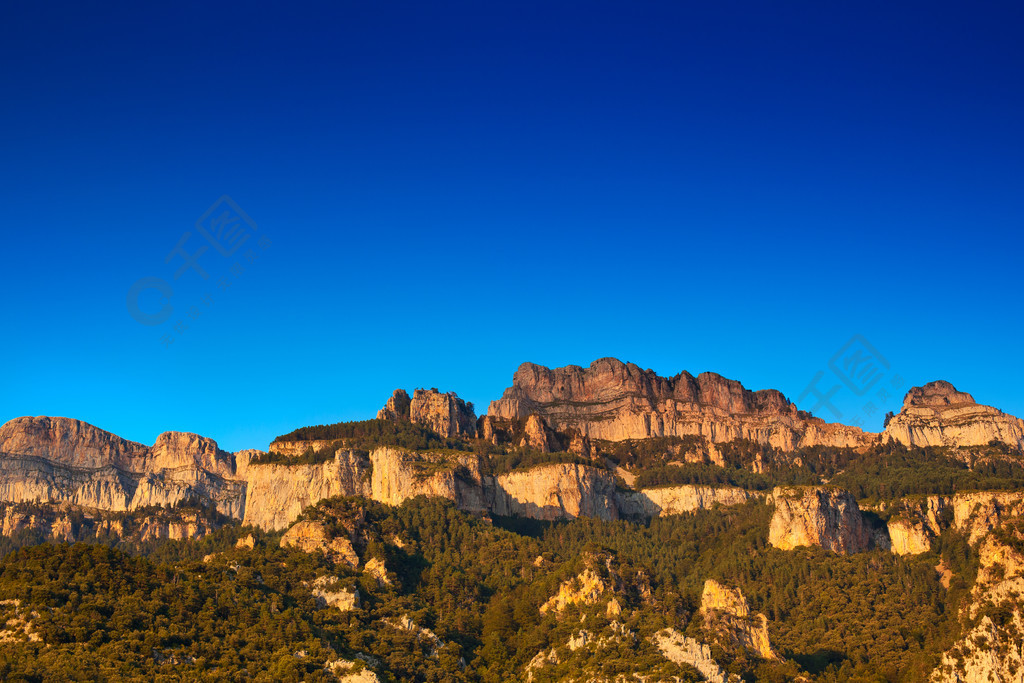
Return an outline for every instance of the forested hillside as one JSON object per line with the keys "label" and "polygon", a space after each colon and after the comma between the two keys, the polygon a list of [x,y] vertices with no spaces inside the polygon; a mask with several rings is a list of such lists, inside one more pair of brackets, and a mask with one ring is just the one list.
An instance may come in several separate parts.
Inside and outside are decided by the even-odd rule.
{"label": "forested hillside", "polygon": [[[280,536],[231,525],[197,541],[167,541],[141,555],[99,545],[47,543],[10,552],[0,563],[0,593],[7,619],[23,620],[21,629],[8,628],[0,669],[5,680],[149,680],[177,676],[219,680],[330,680],[324,665],[339,659],[370,666],[382,680],[518,681],[537,653],[555,648],[561,662],[532,671],[535,681],[560,680],[581,670],[604,677],[637,672],[699,680],[693,670],[667,662],[649,638],[665,626],[698,636],[700,586],[711,577],[741,588],[755,610],[768,616],[772,643],[784,659],[768,662],[736,652],[716,651],[722,666],[751,680],[790,680],[801,672],[812,680],[922,680],[957,634],[956,612],[976,564],[965,539],[949,532],[931,553],[905,558],[882,551],[841,556],[818,549],[784,552],[765,543],[770,511],[758,503],[636,523],[581,519],[559,523],[479,519],[436,499],[417,498],[395,509],[360,499],[326,500],[303,515],[336,536],[352,537],[363,568],[373,559],[382,560],[387,571],[383,579],[314,553],[279,546]],[[540,607],[595,554],[608,558],[619,583],[608,589],[621,605],[621,613],[610,617],[601,603],[575,605],[560,613],[542,613]],[[347,611],[319,606],[311,588],[318,576],[338,577],[337,585],[359,590],[360,608]],[[582,626],[593,632],[607,630],[614,621],[633,634],[631,641],[594,653],[565,646]],[[940,561],[958,577],[947,590],[935,568]],[[401,627],[407,620],[437,637]],[[235,542],[252,536],[253,548]]]}

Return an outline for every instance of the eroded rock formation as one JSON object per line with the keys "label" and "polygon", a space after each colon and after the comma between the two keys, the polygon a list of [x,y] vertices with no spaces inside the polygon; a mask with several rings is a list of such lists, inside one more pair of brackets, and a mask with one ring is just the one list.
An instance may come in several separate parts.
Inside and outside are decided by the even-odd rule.
{"label": "eroded rock formation", "polygon": [[564,582],[560,585],[557,593],[540,606],[541,614],[549,612],[561,613],[570,606],[582,606],[593,605],[606,600],[615,600],[614,593],[622,588],[622,580],[615,567],[613,559],[608,556],[589,555],[584,558],[584,569],[580,574]]}
{"label": "eroded rock formation", "polygon": [[113,511],[131,510],[154,505],[169,506],[191,500],[212,502],[222,514],[241,518],[245,499],[245,485],[237,480],[234,455],[218,449],[214,441],[194,434],[171,432],[162,433],[152,447],[128,441],[78,420],[56,417],[25,417],[12,420],[0,427],[0,502],[65,502],[84,507]]}
{"label": "eroded rock formation", "polygon": [[296,523],[282,536],[280,543],[282,547],[294,547],[306,553],[321,552],[331,561],[345,565],[352,569],[358,568],[359,558],[352,544],[351,540],[343,536],[331,536],[322,524],[314,521],[304,520]]}
{"label": "eroded rock formation", "polygon": [[405,390],[397,389],[378,413],[377,419],[405,420],[424,425],[444,437],[467,436],[476,436],[476,416],[471,406],[461,399],[453,392],[442,393],[435,389],[416,389],[411,400]]}
{"label": "eroded rock formation", "polygon": [[699,435],[714,443],[746,439],[788,451],[803,446],[822,445],[860,447],[871,443],[875,437],[856,428],[827,423],[799,410],[776,390],[748,391],[738,382],[713,373],[703,373],[695,377],[685,372],[670,378],[661,377],[649,370],[611,358],[593,361],[587,369],[575,365],[552,369],[526,362],[514,373],[513,382],[500,399],[491,403],[487,415],[509,419],[524,419],[536,414],[555,430],[569,433],[575,431],[590,437],[615,441],[650,437]]}
{"label": "eroded rock formation", "polygon": [[875,542],[875,534],[864,518],[853,496],[847,491],[817,487],[775,487],[771,499],[775,507],[769,530],[769,542],[775,547],[786,550],[802,546],[817,546],[842,554],[858,552],[871,548]]}
{"label": "eroded rock formation", "polygon": [[932,683],[978,683],[994,681],[1024,683],[1024,619],[1020,598],[1024,593],[1024,555],[1018,549],[1024,538],[1020,518],[1014,518],[1013,523],[1001,525],[1002,535],[988,535],[980,542],[978,575],[972,590],[972,602],[963,616],[969,628],[964,637],[945,653],[931,677]]}
{"label": "eroded rock formation", "polygon": [[934,381],[923,386],[911,389],[905,397],[902,410],[889,421],[883,433],[883,438],[888,438],[908,446],[941,446],[956,447],[983,446],[995,441],[1019,450],[1024,450],[1024,420],[1002,412],[995,408],[977,404],[970,394],[957,391],[953,385],[944,381]]}
{"label": "eroded rock formation", "polygon": [[739,675],[726,673],[715,660],[710,647],[693,638],[688,637],[671,628],[667,628],[656,633],[653,637],[653,641],[663,655],[669,660],[678,664],[692,666],[710,683],[738,683],[741,679]]}
{"label": "eroded rock formation", "polygon": [[728,587],[710,578],[705,583],[702,594],[700,612],[704,620],[704,627],[715,639],[728,649],[741,649],[765,659],[776,659],[769,640],[767,618],[762,614],[751,614],[747,601],[739,589]]}

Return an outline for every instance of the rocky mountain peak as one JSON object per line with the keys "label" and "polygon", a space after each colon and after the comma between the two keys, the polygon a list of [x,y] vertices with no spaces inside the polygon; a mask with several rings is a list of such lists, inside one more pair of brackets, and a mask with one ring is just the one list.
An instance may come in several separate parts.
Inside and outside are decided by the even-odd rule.
{"label": "rocky mountain peak", "polygon": [[906,394],[901,411],[889,420],[883,433],[883,439],[890,439],[910,447],[960,447],[983,446],[993,442],[1002,443],[1019,450],[1024,450],[1024,421],[992,407],[976,403],[971,394],[958,391],[950,382],[934,381],[919,387],[914,387]]}
{"label": "rocky mountain peak", "polygon": [[220,450],[215,440],[194,433],[170,431],[159,434],[150,452],[152,462],[149,467],[164,468],[189,467],[197,466],[207,471],[226,477],[235,476],[235,466],[232,454]]}
{"label": "rocky mountain peak", "polygon": [[940,380],[930,382],[920,387],[913,387],[905,396],[903,407],[922,406],[941,408],[952,406],[976,404],[974,399],[969,393],[959,392],[950,382]]}
{"label": "rocky mountain peak", "polygon": [[811,445],[862,446],[871,440],[860,429],[838,425],[829,425],[800,411],[777,390],[749,391],[739,382],[708,371],[695,377],[686,371],[669,378],[613,358],[600,358],[585,368],[574,365],[552,368],[524,362],[514,373],[512,386],[507,388],[500,399],[490,403],[488,416],[510,420],[526,419],[535,414],[551,428],[563,433],[578,432],[581,436],[615,441],[664,436],[702,436],[713,443],[746,439],[788,450]]}
{"label": "rocky mountain peak", "polygon": [[394,391],[392,396],[387,401],[384,407],[377,413],[377,419],[396,420],[403,419],[407,420],[410,419],[410,408],[411,400],[407,393],[404,389],[399,388]]}
{"label": "rocky mountain peak", "polygon": [[86,468],[99,468],[113,466],[130,470],[136,459],[145,458],[148,448],[144,445],[129,441],[82,421],[70,418],[39,416],[14,418],[0,427],[0,453],[42,458],[54,462]]}

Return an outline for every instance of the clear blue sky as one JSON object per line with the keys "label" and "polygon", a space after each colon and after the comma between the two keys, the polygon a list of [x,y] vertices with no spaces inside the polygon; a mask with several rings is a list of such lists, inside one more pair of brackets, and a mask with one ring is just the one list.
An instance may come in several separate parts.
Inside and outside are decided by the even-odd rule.
{"label": "clear blue sky", "polygon": [[[53,3],[16,1],[0,8],[0,229],[3,237],[0,420],[39,414],[74,416],[145,444],[172,428],[212,436],[226,448],[260,447],[295,426],[371,417],[395,387],[452,389],[482,409],[506,387],[522,361],[562,366],[614,355],[665,374],[713,370],[753,388],[778,388],[793,400],[855,333],[871,342],[909,386],[941,378],[1013,414],[1024,415],[1020,263],[1024,220],[1024,6],[1019,3],[608,3],[237,3]],[[210,280],[165,259],[187,231],[189,252],[204,244],[195,221],[225,193],[247,212],[268,242],[238,276],[212,247],[199,260]],[[142,326],[126,310],[127,290],[144,276],[172,282],[174,314],[163,326]],[[194,304],[202,314],[165,349],[160,339]],[[864,399],[845,389],[834,397],[845,415],[858,414]],[[147,289],[138,310],[159,311],[160,297]],[[902,390],[879,409],[899,409]],[[881,411],[864,426],[880,429]]]}

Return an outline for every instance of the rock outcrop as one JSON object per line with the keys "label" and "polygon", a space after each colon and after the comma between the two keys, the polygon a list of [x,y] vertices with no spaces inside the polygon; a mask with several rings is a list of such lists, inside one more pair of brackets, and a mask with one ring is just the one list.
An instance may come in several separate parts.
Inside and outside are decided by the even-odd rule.
{"label": "rock outcrop", "polygon": [[[1024,593],[1024,555],[1018,549],[1024,539],[1020,518],[1015,518],[1012,523],[1002,525],[1001,535],[988,535],[980,545],[978,575],[972,591],[973,602],[966,611],[969,629],[965,636],[946,652],[931,677],[932,683],[978,683],[996,681],[1024,683],[1024,617],[1022,613],[1021,598]],[[1012,543],[1006,543],[1006,537],[1012,537]]]}
{"label": "rock outcrop", "polygon": [[335,576],[321,576],[313,581],[311,593],[320,607],[333,607],[341,611],[350,611],[360,608],[360,595],[357,589],[340,586],[336,585],[338,580]]}
{"label": "rock outcrop", "polygon": [[710,647],[693,638],[685,636],[674,629],[668,628],[657,632],[653,637],[653,641],[664,657],[677,664],[692,666],[710,683],[738,683],[742,680],[737,674],[727,674],[714,659]]}
{"label": "rock outcrop", "polygon": [[217,521],[193,509],[181,508],[149,511],[143,516],[132,516],[121,513],[98,510],[83,510],[71,504],[21,503],[0,503],[0,535],[10,537],[27,534],[41,541],[50,540],[66,542],[112,540],[138,543],[161,539],[180,540],[200,538],[220,527]]}
{"label": "rock outcrop", "polygon": [[995,441],[1019,450],[1024,450],[1024,420],[1004,413],[995,408],[977,404],[970,394],[957,391],[953,385],[944,381],[936,381],[910,390],[905,397],[902,410],[889,421],[883,433],[883,439],[891,439],[910,447],[940,446],[953,447],[983,446]]}
{"label": "rock outcrop", "polygon": [[280,543],[282,547],[294,547],[306,553],[321,552],[330,560],[353,569],[358,568],[359,558],[350,539],[343,536],[332,537],[327,531],[323,525],[314,521],[304,520],[296,523],[282,536]]}
{"label": "rock outcrop", "polygon": [[919,521],[902,518],[892,518],[887,524],[887,528],[893,553],[901,555],[911,555],[923,553],[930,550],[931,542],[935,535],[928,526]]}
{"label": "rock outcrop", "polygon": [[705,582],[701,600],[700,613],[704,620],[704,628],[720,643],[727,649],[739,649],[765,659],[773,659],[777,658],[770,645],[767,618],[762,614],[751,614],[747,601],[739,589],[727,587],[712,579]]}
{"label": "rock outcrop", "polygon": [[682,485],[644,489],[638,491],[618,492],[619,509],[625,517],[652,517],[681,514],[712,508],[717,505],[729,506],[742,504],[754,498],[763,498],[765,494],[731,486]]}
{"label": "rock outcrop", "polygon": [[614,566],[612,557],[589,555],[584,558],[585,567],[580,574],[562,583],[557,593],[540,606],[541,614],[549,612],[561,613],[570,606],[582,606],[593,605],[611,598],[609,605],[615,600],[614,592],[621,589],[622,580]]}
{"label": "rock outcrop", "polygon": [[874,532],[864,518],[853,496],[847,491],[817,487],[776,487],[772,493],[771,500],[775,507],[769,530],[769,542],[775,547],[788,550],[801,546],[817,546],[842,554],[864,551],[872,547],[876,541]]}
{"label": "rock outcrop", "polygon": [[903,499],[888,521],[888,530],[894,552],[901,554],[917,554],[929,551],[933,541],[946,527],[967,534],[968,542],[975,545],[1005,520],[1024,515],[1024,492],[981,492],[960,493],[949,496],[932,496]]}
{"label": "rock outcrop", "polygon": [[549,429],[545,423],[536,415],[530,415],[527,419],[525,425],[525,433],[519,445],[528,448],[544,453],[552,452],[552,440],[548,433]]}
{"label": "rock outcrop", "polygon": [[365,663],[361,660],[354,660],[338,659],[326,663],[324,669],[340,683],[381,683],[381,680],[374,671],[365,667]]}
{"label": "rock outcrop", "polygon": [[435,389],[416,389],[411,400],[405,390],[397,389],[378,413],[377,418],[384,420],[408,420],[414,423],[423,425],[444,437],[467,436],[476,436],[476,416],[471,406],[461,399],[453,392],[442,393]]}
{"label": "rock outcrop", "polygon": [[695,377],[685,372],[670,378],[661,377],[649,370],[611,358],[596,360],[586,369],[575,365],[552,369],[526,362],[514,373],[512,385],[500,399],[491,403],[487,415],[508,419],[528,418],[536,414],[553,429],[568,433],[575,431],[588,437],[615,441],[650,437],[699,435],[713,443],[747,439],[788,451],[800,447],[818,445],[860,447],[871,443],[875,437],[856,428],[827,423],[799,410],[779,392],[774,390],[750,391],[737,382],[710,372]]}
{"label": "rock outcrop", "polygon": [[302,510],[324,499],[336,496],[371,496],[370,475],[372,465],[369,457],[363,452],[352,450],[338,450],[330,460],[317,464],[288,465],[284,464],[250,464],[246,472],[247,501],[243,523],[274,531],[284,528],[301,514]]}

